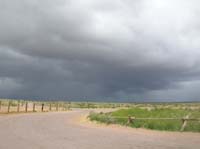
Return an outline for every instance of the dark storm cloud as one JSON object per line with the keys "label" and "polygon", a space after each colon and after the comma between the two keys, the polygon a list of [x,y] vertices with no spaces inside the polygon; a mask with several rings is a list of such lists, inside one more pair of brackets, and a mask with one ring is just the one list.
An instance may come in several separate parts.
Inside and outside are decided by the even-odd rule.
{"label": "dark storm cloud", "polygon": [[60,0],[53,1],[49,0],[20,0],[12,1],[0,0],[0,90],[0,96],[4,97],[21,98],[56,98],[58,99],[71,98],[80,100],[84,98],[101,99],[132,99],[139,98],[142,100],[155,98],[158,99],[169,99],[176,100],[181,98],[184,100],[199,100],[198,96],[199,92],[190,89],[198,86],[200,71],[200,43],[200,23],[198,18],[199,12],[197,0],[188,1],[184,0],[171,0],[165,1],[153,0],[115,1],[107,0],[88,0],[84,1]]}

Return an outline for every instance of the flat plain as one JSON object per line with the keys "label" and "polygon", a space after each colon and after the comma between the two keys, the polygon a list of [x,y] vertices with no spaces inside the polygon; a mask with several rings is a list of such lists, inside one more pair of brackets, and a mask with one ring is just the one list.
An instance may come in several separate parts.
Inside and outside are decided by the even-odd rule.
{"label": "flat plain", "polygon": [[125,127],[124,126],[112,125],[97,124],[92,122],[88,122],[86,118],[88,114],[92,111],[105,112],[110,111],[103,109],[98,110],[92,109],[73,109],[72,111],[62,112],[34,113],[4,115],[0,115],[0,149],[9,149],[13,148],[18,149],[26,148],[33,149],[67,149],[113,149],[139,149],[143,148],[154,149],[166,149],[170,148],[175,149],[189,149],[199,149],[200,143],[200,133],[184,132],[174,132],[158,131]]}

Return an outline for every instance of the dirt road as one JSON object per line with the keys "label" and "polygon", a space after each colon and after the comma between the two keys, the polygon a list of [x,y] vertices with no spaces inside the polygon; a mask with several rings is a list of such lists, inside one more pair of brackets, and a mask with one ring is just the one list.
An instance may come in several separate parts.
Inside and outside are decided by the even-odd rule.
{"label": "dirt road", "polygon": [[200,149],[200,133],[181,133],[163,132],[144,130],[139,129],[139,130],[129,128],[114,126],[101,126],[80,121],[81,117],[88,113],[88,111],[76,110],[65,113],[63,112],[53,113],[45,113],[23,114],[16,115],[0,116],[0,149],[141,149],[146,148],[151,149],[161,149],[165,148],[178,149]]}

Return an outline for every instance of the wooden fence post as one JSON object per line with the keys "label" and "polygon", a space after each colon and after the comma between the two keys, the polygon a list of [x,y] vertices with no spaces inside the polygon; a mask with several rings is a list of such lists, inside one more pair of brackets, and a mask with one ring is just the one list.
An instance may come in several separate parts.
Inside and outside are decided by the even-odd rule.
{"label": "wooden fence post", "polygon": [[17,108],[17,112],[20,112],[20,100],[18,100]]}
{"label": "wooden fence post", "polygon": [[127,124],[132,124],[134,122],[135,118],[135,117],[128,116],[128,119]]}
{"label": "wooden fence post", "polygon": [[0,100],[0,111],[1,109],[2,102]]}
{"label": "wooden fence post", "polygon": [[185,131],[184,130],[187,124],[187,120],[189,117],[189,115],[186,116],[186,117],[182,119],[182,124],[183,122],[181,129],[181,131]]}
{"label": "wooden fence post", "polygon": [[63,112],[65,109],[65,104],[63,102],[62,107]]}
{"label": "wooden fence post", "polygon": [[56,106],[56,111],[58,111],[59,106],[58,102]]}
{"label": "wooden fence post", "polygon": [[33,112],[36,112],[35,107],[35,103],[33,103]]}
{"label": "wooden fence post", "polygon": [[10,102],[9,100],[8,105],[8,111],[7,111],[9,114],[10,110],[11,100]]}
{"label": "wooden fence post", "polygon": [[51,111],[52,107],[51,102],[49,106],[49,111]]}
{"label": "wooden fence post", "polygon": [[25,112],[28,112],[28,102],[26,102],[25,107]]}
{"label": "wooden fence post", "polygon": [[44,103],[42,103],[42,107],[41,110],[43,113],[44,109]]}
{"label": "wooden fence post", "polygon": [[68,111],[70,108],[71,103],[69,102],[68,102]]}

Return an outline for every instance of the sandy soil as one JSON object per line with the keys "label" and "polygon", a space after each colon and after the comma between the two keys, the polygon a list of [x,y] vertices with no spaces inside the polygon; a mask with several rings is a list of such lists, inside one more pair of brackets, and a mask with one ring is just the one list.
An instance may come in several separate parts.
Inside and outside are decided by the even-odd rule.
{"label": "sandy soil", "polygon": [[175,149],[200,149],[200,133],[189,133],[167,132],[163,132],[139,129],[135,129],[117,126],[115,125],[108,126],[104,125],[95,124],[87,121],[84,117],[88,114],[89,110],[73,110],[75,111],[65,112],[43,113],[22,114],[10,115],[0,115],[0,149],[67,149],[141,149],[145,148],[152,149],[166,149],[170,148]]}

